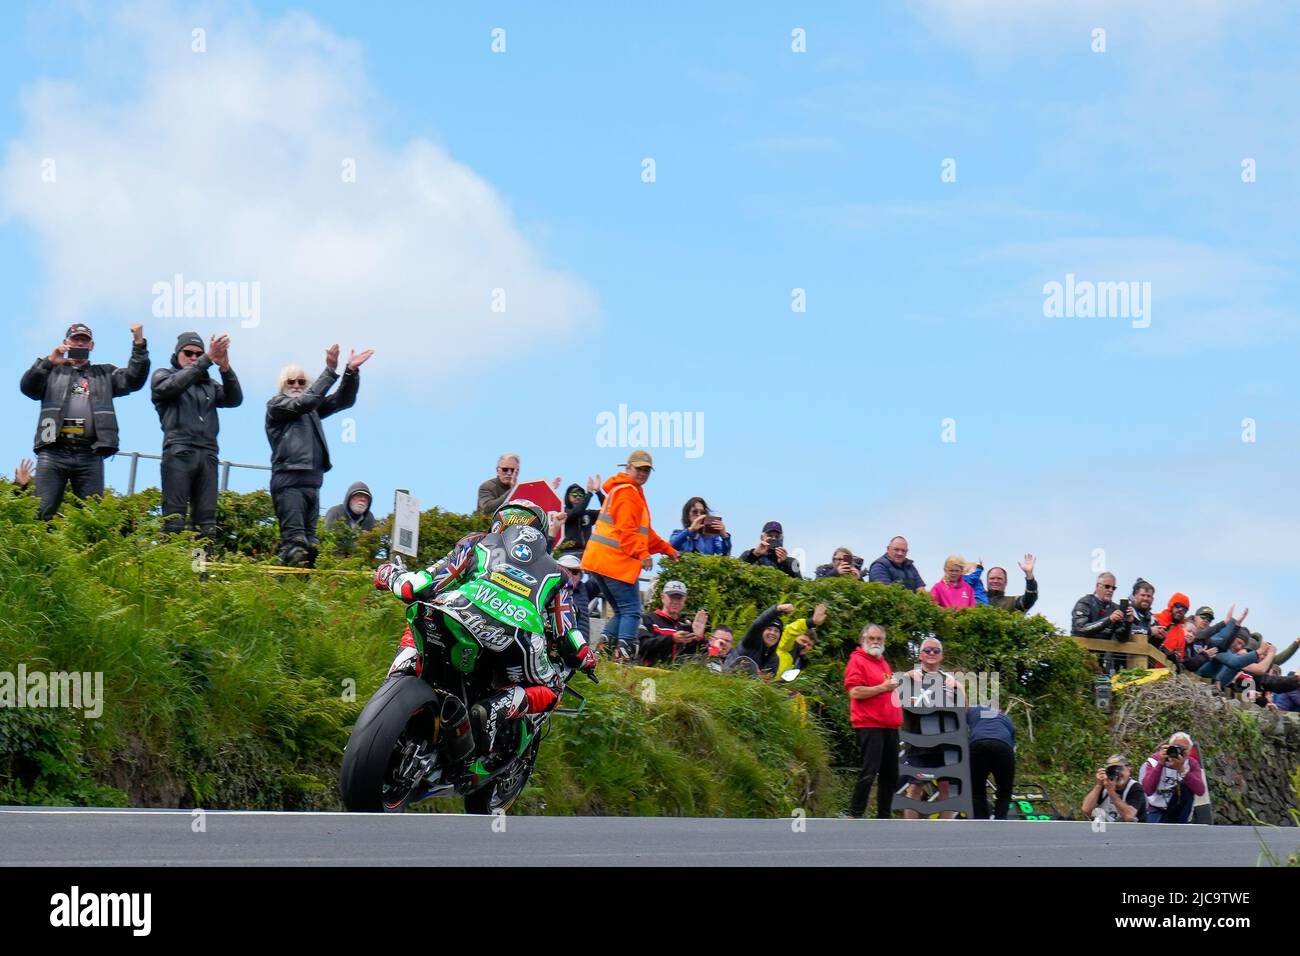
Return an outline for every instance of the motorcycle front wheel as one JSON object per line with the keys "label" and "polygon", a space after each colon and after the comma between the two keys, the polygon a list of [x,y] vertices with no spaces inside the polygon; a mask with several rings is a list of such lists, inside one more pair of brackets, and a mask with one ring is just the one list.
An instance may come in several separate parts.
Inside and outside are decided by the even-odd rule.
{"label": "motorcycle front wheel", "polygon": [[366,706],[354,727],[345,750],[340,779],[340,793],[344,807],[351,812],[403,812],[419,794],[428,770],[437,759],[436,720],[441,702],[439,693],[418,677],[403,674],[386,682]]}
{"label": "motorcycle front wheel", "polygon": [[497,777],[480,789],[465,796],[464,800],[466,813],[487,815],[506,812],[524,789],[534,768],[538,753],[539,739],[535,739],[524,754],[519,757]]}

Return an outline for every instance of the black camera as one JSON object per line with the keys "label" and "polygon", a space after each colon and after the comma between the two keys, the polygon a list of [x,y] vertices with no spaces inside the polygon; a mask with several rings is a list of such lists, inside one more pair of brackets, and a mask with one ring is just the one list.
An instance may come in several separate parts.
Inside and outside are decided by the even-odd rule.
{"label": "black camera", "polygon": [[1122,598],[1119,602],[1119,607],[1121,611],[1126,613],[1130,605],[1130,600],[1127,598]]}
{"label": "black camera", "polygon": [[1180,745],[1169,745],[1166,752],[1166,756],[1170,758],[1182,758],[1185,754],[1185,748]]}
{"label": "black camera", "polygon": [[71,360],[87,360],[90,355],[90,349],[82,347],[69,347],[66,351],[66,357]]}
{"label": "black camera", "polygon": [[1121,767],[1118,765],[1111,765],[1106,767],[1105,772],[1108,780],[1114,781],[1119,779],[1121,772]]}

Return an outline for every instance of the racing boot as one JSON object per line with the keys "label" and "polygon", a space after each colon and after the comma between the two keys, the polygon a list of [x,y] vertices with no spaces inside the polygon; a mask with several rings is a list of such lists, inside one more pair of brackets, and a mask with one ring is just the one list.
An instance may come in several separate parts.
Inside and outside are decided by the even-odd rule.
{"label": "racing boot", "polygon": [[523,687],[514,686],[504,689],[477,703],[470,710],[471,722],[473,727],[477,754],[486,766],[497,761],[495,751],[498,738],[504,727],[504,721],[514,719],[526,712],[528,700]]}

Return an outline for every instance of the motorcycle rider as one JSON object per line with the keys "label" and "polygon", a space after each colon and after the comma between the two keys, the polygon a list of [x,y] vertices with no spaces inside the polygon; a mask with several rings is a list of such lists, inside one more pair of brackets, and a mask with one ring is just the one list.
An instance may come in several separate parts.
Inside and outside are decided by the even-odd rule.
{"label": "motorcycle rider", "polygon": [[[553,539],[548,533],[550,518],[542,508],[526,499],[512,499],[498,509],[487,532],[475,532],[463,537],[447,555],[425,569],[405,572],[391,564],[382,564],[374,573],[375,588],[390,591],[406,602],[437,602],[441,611],[488,652],[499,690],[471,706],[470,715],[479,757],[491,755],[502,721],[549,711],[558,705],[564,686],[547,655],[547,644],[553,641],[565,663],[591,675],[598,659],[576,627],[576,614],[557,564],[554,588],[549,584],[551,576],[543,572],[540,586],[528,570],[548,572]],[[409,626],[389,674],[401,671],[417,672],[418,660]],[[498,610],[495,614],[457,589],[471,584],[490,585],[499,597],[487,603]],[[519,625],[531,599],[541,611],[542,634]],[[510,593],[526,597],[511,615]],[[544,554],[534,555],[535,546],[544,546]],[[479,601],[487,594],[479,587]]]}

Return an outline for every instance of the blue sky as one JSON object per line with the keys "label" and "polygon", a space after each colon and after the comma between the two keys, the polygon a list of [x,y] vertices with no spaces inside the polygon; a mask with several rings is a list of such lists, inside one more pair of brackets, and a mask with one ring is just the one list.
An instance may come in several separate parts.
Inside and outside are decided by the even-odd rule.
{"label": "blue sky", "polygon": [[[596,415],[619,408],[703,415],[703,455],[663,447],[648,492],[658,528],[671,531],[687,496],[704,494],[745,548],[772,517],[814,566],[842,543],[873,559],[894,532],[906,533],[927,583],[952,551],[1010,567],[1025,550],[1039,554],[1044,612],[1062,623],[1103,560],[1126,586],[1139,574],[1156,582],[1160,606],[1175,589],[1222,612],[1236,600],[1268,638],[1289,641],[1299,525],[1291,499],[1298,424],[1290,392],[1296,355],[1297,12],[1287,6],[1216,1],[1132,11],[1127,3],[925,2],[893,4],[747,4],[743,15],[671,3],[625,10],[581,2],[547,10],[531,4],[6,4],[0,12],[0,282],[7,292],[0,377],[15,383],[0,439],[14,461],[30,450],[36,408],[15,386],[34,356],[47,353],[73,316],[95,326],[100,360],[125,362],[131,321],[144,321],[157,366],[181,330],[226,331],[230,321],[152,316],[152,282],[172,277],[262,283],[261,324],[227,329],[249,399],[223,418],[222,457],[265,462],[262,410],[280,364],[296,359],[316,370],[330,341],[379,350],[364,372],[352,444],[334,419],[327,502],[362,477],[384,502],[401,485],[429,504],[465,511],[500,450],[521,451],[527,477],[610,475],[626,450],[597,447]],[[1151,282],[1151,320],[1044,317],[1042,285],[1070,273],[1083,280]],[[144,392],[117,401],[126,450],[158,451],[158,420]],[[356,158],[356,183],[340,182],[340,161]],[[487,307],[496,287],[507,290],[504,314]],[[125,483],[126,461],[109,463],[109,482]],[[56,160],[57,182],[40,181],[44,158]],[[807,311],[790,310],[794,288],[806,289]],[[805,30],[807,53],[791,51],[793,29]],[[505,53],[491,52],[493,28],[505,29]],[[943,160],[956,160],[956,182],[940,181]],[[193,28],[205,29],[206,51],[192,52]],[[1093,52],[1093,29],[1106,30],[1106,52]],[[1255,160],[1256,182],[1241,181],[1245,158]],[[642,181],[643,159],[655,160],[655,182]],[[956,441],[942,441],[944,419],[955,419]]]}

